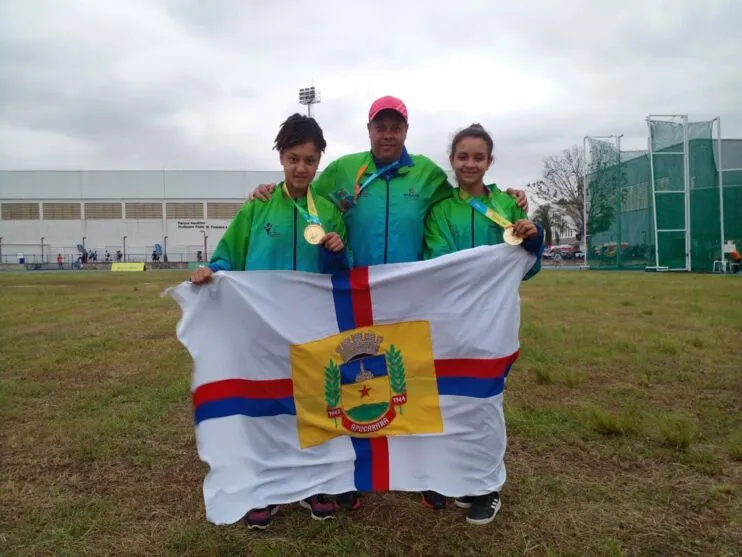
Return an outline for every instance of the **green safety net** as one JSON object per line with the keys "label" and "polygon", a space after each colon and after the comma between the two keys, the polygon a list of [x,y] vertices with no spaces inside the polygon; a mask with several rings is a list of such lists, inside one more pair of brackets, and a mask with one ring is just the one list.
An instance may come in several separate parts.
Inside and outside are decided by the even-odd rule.
{"label": "green safety net", "polygon": [[615,269],[645,269],[654,258],[654,239],[649,160],[645,151],[619,151],[614,143],[602,140],[588,139],[586,158],[587,164],[586,182],[587,202],[587,264],[592,268]]}
{"label": "green safety net", "polygon": [[735,243],[738,251],[742,252],[742,169],[732,169],[722,172],[723,186],[724,232],[725,236],[725,241],[731,241]]}
{"label": "green safety net", "polygon": [[685,177],[685,157],[684,124],[672,121],[650,121],[650,138],[652,150],[652,170],[654,178],[654,201],[656,208],[656,233],[658,258],[652,264],[656,263],[658,267],[672,269],[684,269],[686,264],[686,223],[685,206],[686,202]]}
{"label": "green safety net", "polygon": [[[714,261],[721,258],[721,218],[719,180],[716,151],[719,146],[713,135],[713,122],[684,123],[676,121],[651,120],[649,124],[652,156],[647,152],[619,151],[614,143],[588,138],[586,183],[588,222],[587,263],[591,268],[616,269],[643,269],[656,267],[673,270],[685,270],[690,260],[690,270],[698,272],[712,272]],[[723,172],[725,238],[742,244],[742,171]],[[654,196],[651,190],[654,177]]]}
{"label": "green safety net", "polygon": [[719,172],[714,154],[713,122],[689,123],[688,136],[690,187],[690,225],[691,261],[690,270],[698,272],[712,272],[713,262],[721,257],[721,205],[719,183]]}

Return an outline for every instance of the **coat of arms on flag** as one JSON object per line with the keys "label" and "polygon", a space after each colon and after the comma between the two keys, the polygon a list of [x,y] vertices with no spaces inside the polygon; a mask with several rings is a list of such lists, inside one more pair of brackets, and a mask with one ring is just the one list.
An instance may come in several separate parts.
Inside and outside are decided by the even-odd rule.
{"label": "coat of arms on flag", "polygon": [[442,432],[443,428],[438,395],[429,324],[423,320],[355,329],[316,341],[291,347],[292,373],[300,446],[309,447],[320,444],[337,435],[351,435],[359,437],[372,437]]}

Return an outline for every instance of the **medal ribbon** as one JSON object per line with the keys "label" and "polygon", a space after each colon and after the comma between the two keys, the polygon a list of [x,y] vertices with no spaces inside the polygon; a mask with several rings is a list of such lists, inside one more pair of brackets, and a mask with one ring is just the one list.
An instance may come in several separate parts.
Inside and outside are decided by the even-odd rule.
{"label": "medal ribbon", "polygon": [[510,221],[502,216],[496,206],[492,199],[492,192],[489,191],[488,199],[490,203],[487,205],[480,200],[472,196],[459,188],[459,197],[466,202],[475,210],[490,220],[504,229],[512,227],[513,225]]}
{"label": "medal ribbon", "polygon": [[283,191],[288,198],[290,199],[307,223],[308,224],[316,224],[321,226],[321,222],[312,196],[311,187],[307,187],[307,205],[308,211],[302,208],[291,196],[285,183],[285,181],[282,186]]}
{"label": "medal ribbon", "polygon": [[400,162],[399,160],[396,161],[379,169],[378,169],[359,186],[359,181],[367,169],[369,164],[364,164],[359,170],[356,177],[354,188],[355,193],[354,197],[357,198],[360,194],[373,180],[382,175],[389,170],[399,166]]}

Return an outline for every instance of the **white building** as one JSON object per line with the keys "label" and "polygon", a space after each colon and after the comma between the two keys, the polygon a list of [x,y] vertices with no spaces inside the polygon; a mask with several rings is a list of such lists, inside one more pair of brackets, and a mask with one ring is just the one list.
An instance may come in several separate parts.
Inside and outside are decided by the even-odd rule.
{"label": "white building", "polygon": [[98,252],[99,261],[103,260],[106,250],[113,256],[118,249],[130,260],[149,259],[156,243],[160,245],[170,261],[195,260],[197,251],[203,251],[205,258],[217,244],[227,226],[250,192],[263,183],[276,183],[284,177],[282,171],[0,171],[0,262],[16,263],[18,254],[23,254],[28,262],[39,261],[43,253],[44,260],[54,262],[59,253],[67,261],[78,256],[78,245]]}

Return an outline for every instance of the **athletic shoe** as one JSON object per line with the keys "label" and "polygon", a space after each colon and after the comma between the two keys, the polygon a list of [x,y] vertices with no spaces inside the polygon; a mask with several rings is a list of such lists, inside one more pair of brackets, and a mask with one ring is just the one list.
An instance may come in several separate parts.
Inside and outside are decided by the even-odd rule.
{"label": "athletic shoe", "polygon": [[455,506],[462,509],[469,509],[472,505],[474,498],[473,496],[465,496],[463,497],[459,497],[454,500]]}
{"label": "athletic shoe", "polygon": [[360,500],[359,493],[356,491],[351,491],[336,495],[335,498],[336,505],[336,509],[341,510],[350,511],[359,509],[361,505]]}
{"label": "athletic shoe", "polygon": [[423,491],[422,494],[422,504],[428,508],[435,510],[439,510],[445,508],[446,504],[446,497],[434,491]]}
{"label": "athletic shoe", "polygon": [[266,529],[279,509],[279,505],[270,505],[267,507],[249,510],[244,519],[245,523],[249,529]]}
{"label": "athletic shoe", "polygon": [[493,521],[501,506],[501,501],[498,492],[493,492],[489,494],[474,497],[470,508],[467,514],[467,522],[471,524],[480,525],[486,525]]}
{"label": "athletic shoe", "polygon": [[319,494],[300,501],[301,507],[311,510],[311,518],[315,520],[325,520],[334,518],[335,514],[335,509],[332,500],[327,495]]}

